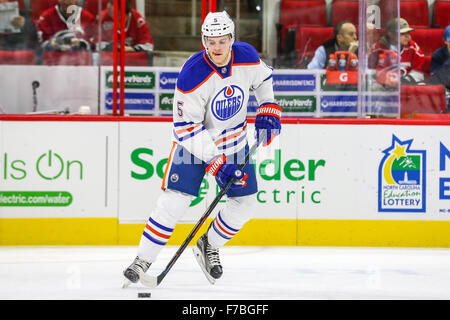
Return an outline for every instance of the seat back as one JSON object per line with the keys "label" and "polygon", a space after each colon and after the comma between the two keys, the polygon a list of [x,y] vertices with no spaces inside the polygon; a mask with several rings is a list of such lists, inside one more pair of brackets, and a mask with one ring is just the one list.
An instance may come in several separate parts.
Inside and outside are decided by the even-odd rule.
{"label": "seat back", "polygon": [[434,6],[434,25],[441,28],[445,28],[446,26],[450,24],[450,1],[446,0],[436,0]]}
{"label": "seat back", "polygon": [[35,63],[35,56],[33,51],[31,50],[21,50],[19,51],[0,51],[0,64],[5,65],[34,65]]}
{"label": "seat back", "polygon": [[[150,66],[151,64],[149,61],[149,57],[147,53],[147,52],[142,51],[140,52],[129,52],[125,53],[125,65],[130,66]],[[113,65],[113,53],[111,52],[102,52],[101,55],[101,64],[104,65]]]}
{"label": "seat back", "polygon": [[444,29],[436,29],[428,28],[426,29],[416,29],[410,32],[411,38],[418,44],[422,51],[426,55],[432,55],[433,52],[439,48],[444,45],[444,41],[443,36]]}
{"label": "seat back", "polygon": [[335,0],[332,3],[332,8],[331,19],[332,25],[336,25],[343,21],[348,21],[352,22],[356,26],[358,26],[359,18],[359,1]]}
{"label": "seat back", "polygon": [[[430,27],[428,6],[428,2],[425,0],[401,0],[400,3],[400,17],[405,19],[411,27],[418,28],[426,28]],[[396,11],[392,9],[392,0],[380,0],[381,18],[381,22],[383,27],[385,27],[386,23],[390,20],[397,17]]]}
{"label": "seat back", "polygon": [[298,61],[303,65],[303,61],[311,59],[314,55],[315,50],[327,40],[333,38],[334,34],[334,27],[298,27],[296,34],[296,49],[298,52]]}
{"label": "seat back", "polygon": [[58,0],[32,0],[31,3],[30,7],[31,11],[31,16],[33,20],[33,21],[37,21],[42,13],[49,8],[54,6],[58,4]]}
{"label": "seat back", "polygon": [[416,113],[446,113],[446,105],[445,90],[442,85],[401,85],[401,112],[402,116],[409,115]]}
{"label": "seat back", "polygon": [[92,56],[91,52],[87,51],[71,52],[44,51],[43,58],[43,64],[52,66],[57,65],[66,65],[83,66],[87,66],[92,65]]}

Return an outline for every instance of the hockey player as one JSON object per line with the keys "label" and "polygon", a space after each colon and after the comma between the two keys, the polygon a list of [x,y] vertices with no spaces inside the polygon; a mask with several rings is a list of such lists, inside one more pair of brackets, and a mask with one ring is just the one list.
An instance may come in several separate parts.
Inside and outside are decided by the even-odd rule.
{"label": "hockey player", "polygon": [[281,128],[281,107],[275,103],[272,80],[272,69],[261,61],[256,50],[247,43],[235,42],[234,25],[227,12],[208,13],[202,26],[202,43],[206,49],[191,56],[184,64],[178,78],[173,101],[173,144],[163,179],[162,192],[143,232],[134,262],[124,272],[127,284],[139,281],[139,272],[146,272],[170,237],[178,220],[184,215],[191,202],[197,196],[205,171],[214,176],[217,182],[222,188],[230,178],[236,179],[227,193],[228,198],[224,209],[219,212],[206,233],[200,237],[194,250],[195,255],[208,280],[212,283],[223,275],[219,255],[219,249],[232,239],[249,219],[257,188],[254,164],[250,161],[241,171],[237,166],[242,163],[248,150],[247,137],[247,105],[249,97],[249,90],[253,90],[259,104],[255,124],[256,134],[267,132],[262,141],[264,145],[270,144]]}

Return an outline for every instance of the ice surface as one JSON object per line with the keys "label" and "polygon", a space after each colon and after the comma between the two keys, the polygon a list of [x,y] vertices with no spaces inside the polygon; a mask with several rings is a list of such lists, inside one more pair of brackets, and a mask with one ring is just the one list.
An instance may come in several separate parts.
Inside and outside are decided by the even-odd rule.
{"label": "ice surface", "polygon": [[[311,247],[227,247],[221,249],[221,258],[224,269],[224,276],[213,285],[208,282],[196,262],[189,246],[160,285],[152,290],[135,283],[122,290],[122,272],[135,258],[137,247],[128,246],[80,247],[63,246],[47,247],[0,247],[0,300],[18,299],[35,300],[39,299],[74,300],[118,300],[137,299],[138,292],[151,292],[151,300],[242,300],[246,299],[263,300],[372,299],[450,299],[450,249],[396,248],[345,248]],[[157,262],[153,264],[148,272],[155,275],[161,272],[178,247],[167,246],[162,251]]]}

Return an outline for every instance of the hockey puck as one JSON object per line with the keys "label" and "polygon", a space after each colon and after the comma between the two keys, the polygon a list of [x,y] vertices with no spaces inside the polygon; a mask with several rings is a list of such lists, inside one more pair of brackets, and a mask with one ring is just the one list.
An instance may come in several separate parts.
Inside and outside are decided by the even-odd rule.
{"label": "hockey puck", "polygon": [[151,293],[147,292],[141,292],[139,293],[138,294],[138,298],[149,298],[151,297]]}

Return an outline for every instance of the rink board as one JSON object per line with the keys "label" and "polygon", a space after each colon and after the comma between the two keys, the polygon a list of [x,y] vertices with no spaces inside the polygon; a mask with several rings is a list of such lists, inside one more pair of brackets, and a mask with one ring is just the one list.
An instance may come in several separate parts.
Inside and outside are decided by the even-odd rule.
{"label": "rink board", "polygon": [[[268,148],[260,149],[255,156],[259,190],[252,219],[228,245],[372,246],[450,247],[450,130],[449,121],[317,119],[293,119],[285,120],[282,133]],[[37,117],[31,122],[28,117],[0,117],[0,245],[137,245],[147,219],[160,192],[162,177],[170,150],[171,122],[163,118],[91,116]],[[179,245],[215,197],[217,191],[214,180],[207,176],[197,197],[175,231],[168,244]],[[248,136],[251,144],[253,139],[253,124],[249,123]]]}

